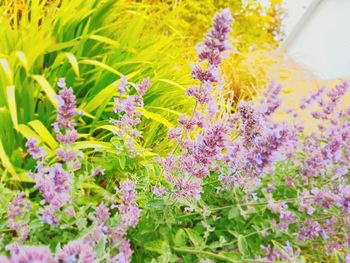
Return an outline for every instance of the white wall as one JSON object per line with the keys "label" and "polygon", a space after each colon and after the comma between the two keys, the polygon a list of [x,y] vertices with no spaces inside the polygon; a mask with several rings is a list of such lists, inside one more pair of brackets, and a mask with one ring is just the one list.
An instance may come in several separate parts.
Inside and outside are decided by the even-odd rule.
{"label": "white wall", "polygon": [[322,0],[315,10],[299,29],[292,39],[287,40],[287,54],[298,62],[314,72],[318,76],[324,79],[329,79],[346,77],[350,77],[350,0]]}

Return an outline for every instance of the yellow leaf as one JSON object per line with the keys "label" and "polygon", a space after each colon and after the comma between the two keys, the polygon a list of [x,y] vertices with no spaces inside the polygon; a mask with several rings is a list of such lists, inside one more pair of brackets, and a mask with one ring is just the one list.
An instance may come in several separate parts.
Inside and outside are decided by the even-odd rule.
{"label": "yellow leaf", "polygon": [[71,53],[68,52],[64,54],[67,56],[67,57],[71,65],[74,72],[78,78],[80,78],[80,74],[79,67],[76,57]]}
{"label": "yellow leaf", "polygon": [[56,97],[56,94],[54,90],[48,82],[43,76],[39,75],[32,75],[32,78],[36,80],[39,84],[42,89],[46,94],[54,107],[57,108],[58,108],[58,104],[55,97]]}
{"label": "yellow leaf", "polygon": [[144,109],[139,109],[142,113],[145,118],[151,119],[160,123],[164,125],[169,129],[174,127],[174,125],[166,119],[160,115],[156,113],[150,112]]}
{"label": "yellow leaf", "polygon": [[55,149],[56,148],[58,144],[57,142],[41,121],[37,120],[32,120],[34,121],[29,122],[29,124],[41,138],[41,139],[49,145],[51,149]]}
{"label": "yellow leaf", "polygon": [[13,124],[14,127],[17,131],[18,127],[18,124],[17,111],[15,95],[15,87],[13,86],[8,86],[7,89],[7,99],[9,107],[10,114]]}
{"label": "yellow leaf", "polygon": [[4,168],[8,170],[8,171],[12,176],[16,176],[17,175],[15,170],[8,157],[6,153],[1,140],[0,141],[0,159]]}
{"label": "yellow leaf", "polygon": [[7,59],[3,58],[0,59],[0,64],[3,69],[8,80],[10,85],[14,84],[13,83],[13,77],[12,72],[8,63]]}
{"label": "yellow leaf", "polygon": [[119,76],[123,75],[123,74],[110,66],[102,62],[96,60],[92,60],[88,59],[87,60],[83,60],[79,62],[82,64],[91,65],[98,67],[99,67],[108,71],[114,74]]}

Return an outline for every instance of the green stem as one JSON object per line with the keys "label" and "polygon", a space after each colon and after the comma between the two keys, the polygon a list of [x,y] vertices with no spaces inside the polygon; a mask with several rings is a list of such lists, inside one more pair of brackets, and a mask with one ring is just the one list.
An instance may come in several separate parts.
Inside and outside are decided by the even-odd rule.
{"label": "green stem", "polygon": [[211,256],[210,257],[228,262],[239,263],[243,262],[256,263],[273,263],[270,261],[259,260],[253,259],[247,259],[235,260],[222,255],[217,254],[209,251],[206,251],[198,249],[185,247],[174,247],[173,249],[178,252],[188,253],[192,254],[201,255]]}
{"label": "green stem", "polygon": [[174,250],[178,252],[188,253],[193,254],[210,256],[210,257],[226,261],[231,262],[237,263],[242,261],[240,261],[231,259],[222,255],[220,255],[207,251],[192,248],[182,247],[174,247]]}

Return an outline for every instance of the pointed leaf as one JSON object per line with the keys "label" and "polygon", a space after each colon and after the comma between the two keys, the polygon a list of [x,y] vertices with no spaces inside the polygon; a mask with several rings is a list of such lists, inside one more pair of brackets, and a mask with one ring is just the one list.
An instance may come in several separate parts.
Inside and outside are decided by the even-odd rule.
{"label": "pointed leaf", "polygon": [[70,64],[71,64],[73,70],[77,77],[80,78],[80,74],[79,67],[76,57],[71,53],[68,52],[64,54],[66,55],[68,59]]}
{"label": "pointed leaf", "polygon": [[0,159],[3,167],[8,170],[8,171],[12,176],[16,176],[17,175],[15,170],[9,159],[9,158],[6,153],[1,140],[0,141]]}
{"label": "pointed leaf", "polygon": [[185,230],[189,238],[194,245],[195,247],[199,247],[203,245],[204,244],[204,240],[203,239],[198,233],[191,229],[187,228]]}
{"label": "pointed leaf", "polygon": [[164,125],[169,129],[174,127],[174,125],[166,119],[157,113],[151,112],[146,110],[142,108],[140,108],[139,111],[141,111],[144,117],[148,119],[151,119],[160,123]]}
{"label": "pointed leaf", "polygon": [[8,86],[7,89],[7,99],[9,107],[10,114],[13,124],[14,127],[17,131],[18,127],[18,122],[17,111],[15,95],[15,87],[13,86]]}
{"label": "pointed leaf", "polygon": [[43,76],[39,75],[32,75],[32,78],[36,80],[40,86],[41,88],[46,94],[54,107],[57,108],[58,106],[58,104],[56,100],[56,96],[57,96],[54,90],[48,82]]}
{"label": "pointed leaf", "polygon": [[51,149],[53,149],[57,148],[58,143],[57,142],[54,138],[41,121],[37,120],[35,120],[30,122],[29,123],[29,124],[36,132],[42,139],[45,142],[49,145]]}

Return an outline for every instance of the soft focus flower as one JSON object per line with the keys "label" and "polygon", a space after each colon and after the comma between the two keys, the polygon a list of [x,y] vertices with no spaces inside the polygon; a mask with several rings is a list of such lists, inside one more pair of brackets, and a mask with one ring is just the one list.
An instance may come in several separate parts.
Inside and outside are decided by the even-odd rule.
{"label": "soft focus flower", "polygon": [[160,196],[164,196],[166,194],[167,190],[166,188],[154,186],[153,189],[153,194]]}
{"label": "soft focus flower", "polygon": [[25,146],[27,147],[28,151],[32,156],[35,159],[40,159],[46,156],[46,151],[45,153],[44,147],[38,147],[38,144],[36,139],[32,137],[30,138],[29,138]]}
{"label": "soft focus flower", "polygon": [[106,204],[100,203],[98,207],[95,209],[95,213],[94,214],[98,224],[104,224],[109,217],[110,215],[109,209],[104,205]]}
{"label": "soft focus flower", "polygon": [[70,242],[57,252],[56,257],[60,262],[67,263],[75,262],[77,261],[83,263],[93,263],[97,262],[96,259],[96,254],[93,248],[89,245],[80,240],[76,240]]}
{"label": "soft focus flower", "polygon": [[8,220],[7,221],[7,225],[10,229],[14,230],[19,238],[20,242],[26,240],[29,234],[29,233],[26,227],[26,223],[23,221],[23,217],[31,208],[30,202],[24,199],[26,193],[22,192],[18,192],[14,197],[11,202],[8,206],[7,211]]}
{"label": "soft focus flower", "polygon": [[26,246],[12,245],[8,247],[8,249],[10,253],[9,263],[39,263],[37,262],[44,263],[58,263],[54,258],[50,251],[48,247],[40,246]]}

